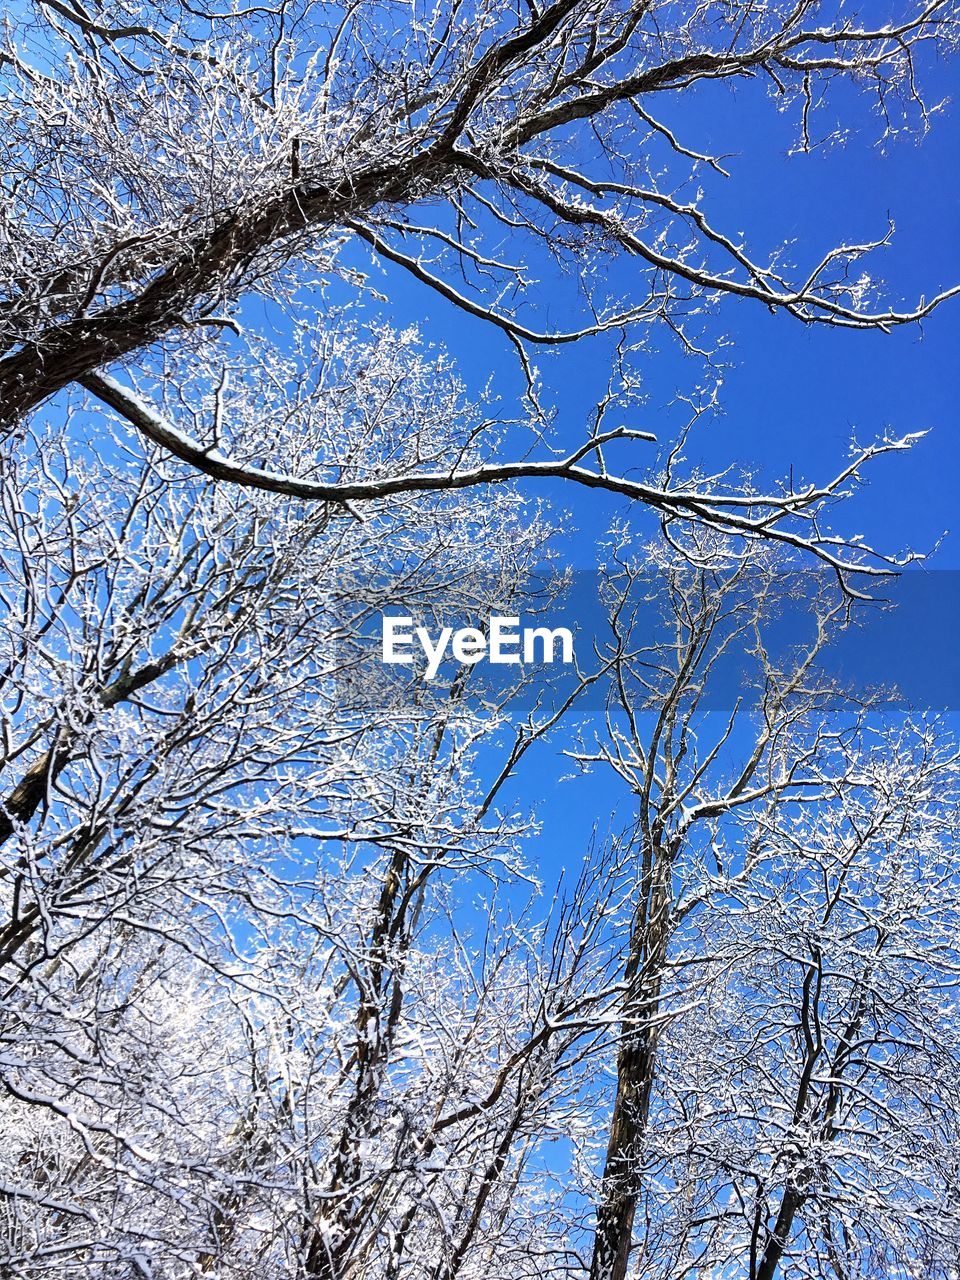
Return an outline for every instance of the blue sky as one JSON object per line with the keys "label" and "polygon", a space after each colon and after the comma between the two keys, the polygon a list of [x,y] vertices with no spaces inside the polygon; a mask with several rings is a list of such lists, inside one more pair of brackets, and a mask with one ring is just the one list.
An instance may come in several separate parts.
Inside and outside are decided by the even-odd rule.
{"label": "blue sky", "polygon": [[[960,469],[956,377],[960,344],[960,300],[947,304],[922,325],[883,335],[810,326],[733,299],[722,307],[717,327],[729,340],[721,415],[700,426],[687,452],[692,460],[719,467],[732,463],[755,468],[769,482],[794,467],[796,477],[825,480],[841,466],[852,434],[863,444],[881,435],[930,430],[913,452],[878,460],[865,487],[836,516],[837,527],[893,553],[907,547],[926,552],[949,530],[929,567],[960,570],[960,526],[957,497]],[[712,219],[727,231],[745,230],[757,257],[785,241],[794,241],[790,256],[801,278],[832,244],[878,239],[891,218],[897,228],[891,246],[871,256],[867,269],[885,282],[885,299],[907,309],[960,279],[960,107],[948,103],[923,141],[905,135],[882,150],[875,145],[876,128],[855,130],[846,144],[788,156],[795,137],[795,116],[780,115],[757,85],[736,89],[715,85],[694,91],[664,115],[689,145],[726,154],[732,179],[707,182]],[[616,795],[608,780],[558,786],[564,767],[557,738],[526,760],[511,797],[537,808],[545,827],[535,855],[548,879],[561,864],[576,866],[594,822],[606,828]],[[491,376],[508,398],[521,384],[510,346],[496,330],[461,314],[391,268],[386,275],[395,320],[419,323],[426,338],[447,344],[476,390]],[[609,344],[600,339],[561,349],[540,360],[547,396],[558,409],[555,440],[572,444],[581,441],[588,412],[606,382]],[[564,559],[578,567],[594,566],[597,541],[624,506],[617,498],[557,485],[535,489],[572,514],[560,543]],[[653,430],[668,442],[672,422],[667,404],[702,373],[668,340],[643,365],[648,404],[631,424]],[[960,629],[957,583],[949,574],[953,594],[938,615],[928,652],[931,663],[948,660]],[[933,67],[926,80],[930,102],[947,97],[952,87],[943,68]],[[566,322],[559,288],[548,321],[559,328]],[[857,123],[870,123],[861,103]],[[638,522],[653,534],[655,521]]]}
{"label": "blue sky", "polygon": [[[726,338],[722,414],[700,424],[686,452],[692,462],[750,467],[769,484],[793,467],[796,478],[824,480],[842,466],[852,433],[865,443],[883,434],[930,429],[930,435],[911,453],[880,460],[871,471],[871,483],[836,516],[837,527],[886,550],[927,549],[956,524],[960,459],[954,372],[960,336],[960,299],[945,306],[924,324],[885,335],[806,326],[755,304],[731,299],[722,305],[713,330]],[[881,151],[864,102],[856,107],[857,127],[845,144],[789,155],[796,138],[796,111],[779,114],[765,84],[709,84],[655,105],[688,146],[725,155],[729,181],[704,172],[705,208],[726,232],[744,231],[756,259],[789,240],[795,278],[801,278],[837,242],[875,239],[885,232],[888,214],[897,227],[893,242],[866,265],[886,282],[885,297],[893,306],[908,306],[960,280],[960,107],[947,104],[922,143],[907,134]],[[458,311],[395,268],[386,268],[380,315],[398,325],[418,323],[426,340],[447,345],[474,393],[491,378],[510,416],[523,383],[513,350],[499,331]],[[605,336],[537,356],[545,386],[544,399],[557,408],[553,445],[571,447],[582,441],[592,406],[606,385],[612,339]],[[654,340],[640,363],[647,402],[628,419],[668,444],[679,419],[668,406],[676,394],[705,379],[705,371],[669,337]],[[564,561],[587,569],[597,564],[597,545],[625,504],[622,499],[557,483],[529,488],[567,513],[557,547]],[[524,766],[517,791],[545,811],[556,808],[560,857],[569,856],[607,800],[605,788],[576,791],[577,822],[568,827],[569,807],[555,780],[563,766],[548,745]],[[543,327],[569,328],[569,284],[550,278],[545,264],[531,269],[540,276],[538,320]],[[959,529],[945,539],[930,567],[960,569]],[[950,94],[946,69],[928,66],[924,82],[931,103]],[[956,611],[938,619],[940,652],[945,656],[960,625]],[[656,533],[655,519],[634,509],[640,535]],[[626,281],[640,269],[620,263],[611,278]],[[638,444],[637,464],[646,464],[653,451]],[[521,453],[532,441],[521,434],[515,437]]]}
{"label": "blue sky", "polygon": [[[886,432],[932,431],[913,453],[880,460],[871,472],[872,482],[839,518],[845,531],[861,533],[883,548],[927,550],[955,524],[960,457],[953,372],[960,338],[960,300],[947,304],[922,325],[884,335],[807,326],[748,302],[731,299],[722,306],[715,328],[728,338],[722,415],[699,427],[687,455],[710,465],[748,464],[770,481],[794,466],[796,476],[825,480],[843,462],[853,432],[863,444]],[[885,282],[884,296],[893,306],[908,305],[960,280],[960,108],[949,102],[922,143],[906,134],[882,149],[875,145],[876,128],[863,101],[856,105],[856,128],[846,144],[788,156],[795,137],[795,112],[781,115],[760,86],[707,85],[673,101],[663,115],[688,145],[725,154],[732,178],[703,178],[712,218],[724,231],[744,230],[757,258],[787,240],[800,278],[832,244],[879,238],[891,217],[897,229],[891,246],[872,255],[866,268]],[[464,315],[391,267],[386,274],[394,319],[419,324],[426,338],[448,345],[474,389],[492,375],[508,398],[520,386],[516,361],[505,338],[483,322]],[[558,408],[556,440],[578,442],[593,402],[605,386],[609,342],[601,337],[539,357],[548,399]],[[669,440],[674,421],[666,407],[675,394],[703,375],[669,339],[641,364],[649,401],[635,423]],[[552,496],[572,511],[579,536],[565,540],[564,555],[578,565],[592,565],[594,540],[623,504],[595,493],[582,494],[554,487]],[[559,328],[567,323],[562,285],[543,278],[539,295],[549,300],[539,316]],[[930,102],[946,97],[952,87],[943,68],[933,67],[925,78]],[[960,567],[960,538],[947,538],[932,564],[939,568]]]}

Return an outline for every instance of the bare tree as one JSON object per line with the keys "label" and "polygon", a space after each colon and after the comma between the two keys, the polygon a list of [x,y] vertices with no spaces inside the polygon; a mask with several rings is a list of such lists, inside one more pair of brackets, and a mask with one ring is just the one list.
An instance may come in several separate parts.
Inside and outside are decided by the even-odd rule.
{"label": "bare tree", "polygon": [[[10,1122],[24,1138],[9,1154],[5,1185],[13,1213],[4,1265],[17,1275],[70,1267],[161,1266],[269,1268],[304,1255],[307,1274],[322,1274],[318,1218],[332,1207],[353,1252],[371,1231],[368,1147],[382,1132],[386,1067],[398,1030],[410,945],[432,873],[508,875],[524,822],[508,814],[485,819],[495,792],[473,796],[469,759],[478,742],[503,728],[502,707],[380,677],[364,649],[364,622],[389,602],[427,613],[492,607],[515,592],[527,559],[541,557],[543,530],[508,493],[477,513],[419,505],[409,520],[395,506],[373,530],[361,520],[331,521],[324,507],[216,487],[160,457],[96,460],[77,429],[37,438],[5,468],[0,566],[8,625],[2,641],[3,757],[2,1081]],[[390,361],[375,371],[372,349],[351,351],[368,372],[366,403],[348,366],[356,431],[340,445],[374,456],[395,447],[384,427],[395,398],[420,391],[440,404],[444,372],[414,361],[401,384],[395,375],[405,346],[389,341]],[[288,1214],[251,1254],[246,1214]],[[467,432],[452,383],[445,423],[453,448]],[[483,1107],[453,1105],[443,1127],[458,1134]],[[486,536],[499,548],[495,567],[484,566]],[[291,1225],[290,1204],[299,1198],[301,1231]],[[538,1049],[536,1032],[517,1063]]]}
{"label": "bare tree", "polygon": [[[722,157],[701,154],[670,127],[672,100],[711,82],[770,86],[750,96],[748,111],[792,107],[801,147],[811,147],[832,90],[848,83],[878,102],[885,131],[925,130],[929,114],[921,90],[926,62],[955,46],[958,14],[954,0],[913,0],[888,19],[820,3],[647,4],[633,0],[564,0],[506,8],[492,0],[432,5],[288,3],[212,9],[179,3],[96,8],[37,0],[7,28],[0,54],[6,107],[0,398],[7,431],[55,393],[78,383],[155,441],[219,479],[334,502],[555,476],[617,492],[654,508],[665,521],[702,521],[741,536],[757,533],[807,547],[835,565],[870,562],[869,554],[821,530],[816,516],[878,448],[867,448],[836,478],[815,486],[754,491],[713,476],[680,475],[677,462],[646,464],[643,482],[628,474],[642,430],[595,425],[576,450],[530,458],[525,449],[487,447],[471,468],[454,457],[345,478],[327,458],[275,459],[266,422],[255,453],[234,454],[235,423],[204,411],[230,362],[231,332],[253,323],[250,299],[268,303],[270,324],[284,328],[300,314],[304,286],[339,281],[362,292],[363,251],[441,297],[451,308],[496,326],[518,353],[536,394],[529,353],[611,331],[639,340],[651,325],[666,325],[689,350],[703,349],[700,319],[725,298],[758,304],[805,323],[883,331],[927,317],[952,289],[898,310],[881,302],[863,261],[888,239],[835,246],[800,265],[753,249],[711,214],[714,186],[728,180]],[[566,304],[576,318],[563,332],[538,321],[550,298],[532,282],[539,264],[573,270],[579,285]],[[205,372],[161,413],[152,402],[170,377],[185,381],[191,364]]]}
{"label": "bare tree", "polygon": [[931,726],[894,727],[847,742],[851,784],[841,793],[798,818],[757,823],[748,837],[765,849],[759,872],[711,922],[709,948],[725,958],[725,972],[693,1019],[680,1015],[661,1039],[660,1096],[643,1157],[647,1172],[639,1219],[637,1273],[646,1276],[698,1275],[731,1265],[744,1276],[868,1276],[914,1271],[936,1277],[949,1277],[956,1258],[957,1113],[960,1094],[955,1005],[956,746]]}
{"label": "bare tree", "polygon": [[[734,557],[700,540],[694,565],[651,548],[627,561],[610,588],[615,677],[605,737],[570,753],[585,767],[610,767],[632,796],[636,814],[617,844],[617,856],[637,879],[631,918],[622,946],[623,997],[613,1100],[589,1271],[593,1280],[710,1273],[732,1265],[751,1277],[773,1280],[785,1255],[806,1274],[857,1274],[869,1255],[900,1267],[921,1256],[936,1270],[949,1255],[952,1217],[923,1232],[909,1227],[912,1197],[951,1195],[954,1138],[939,1130],[947,1150],[936,1152],[925,1129],[934,1111],[948,1125],[959,1077],[952,1035],[950,960],[940,952],[940,906],[919,909],[929,884],[904,903],[899,867],[922,830],[924,838],[912,856],[956,875],[950,817],[958,756],[931,726],[880,733],[866,703],[842,697],[822,665],[826,647],[849,614],[814,575],[790,573],[769,557]],[[898,1073],[917,1017],[929,1018],[917,1035],[932,1088],[908,1120],[879,1099],[907,1082]],[[812,635],[806,645],[778,658],[768,651],[767,631],[790,598],[800,596]],[[741,1126],[755,1136],[764,1154],[714,1173],[709,1188],[698,1185],[715,1142],[736,1162],[726,1145]],[[909,928],[914,920],[919,933],[891,963],[889,992],[876,996],[892,935]],[[857,1125],[876,1134],[874,1184],[842,1163],[865,1158]],[[916,980],[930,1005],[920,1014],[908,1006],[900,962],[921,965]],[[648,592],[666,596],[667,633],[651,640]],[[741,681],[724,661],[753,654],[755,691],[734,692]],[[664,1217],[639,1224],[637,1214],[660,1200]],[[914,1176],[906,1166],[924,1146],[931,1162]],[[717,685],[735,705],[726,713],[715,709]],[[876,1216],[859,1212],[857,1195],[866,1195]],[[890,1078],[886,1049],[898,1059]],[[737,1238],[732,1223],[749,1221]],[[930,945],[929,967],[918,957]]]}
{"label": "bare tree", "polygon": [[[938,725],[879,727],[874,707],[839,695],[817,664],[868,575],[903,563],[828,528],[828,513],[877,455],[908,448],[913,436],[858,447],[825,483],[756,486],[743,475],[686,470],[682,455],[703,403],[672,441],[630,425],[647,332],[670,332],[686,353],[709,361],[713,316],[730,299],[806,324],[884,331],[925,319],[953,289],[897,310],[867,273],[874,243],[768,256],[714,218],[716,190],[735,179],[672,127],[671,101],[711,82],[743,84],[752,108],[793,110],[800,147],[813,146],[836,86],[845,112],[879,104],[883,133],[927,128],[926,65],[955,48],[960,13],[952,0],[901,0],[889,22],[828,2],[693,4],[628,0],[416,3],[112,4],[35,0],[6,21],[0,41],[4,176],[0,248],[0,939],[0,1275],[171,1280],[501,1280],[780,1276],[950,1275],[957,1254],[958,1050],[954,1007],[957,752]],[[625,524],[612,551],[611,633],[549,711],[528,684],[493,691],[463,672],[426,683],[368,661],[377,617],[391,605],[436,621],[520,610],[528,574],[548,554],[552,525],[512,481],[560,480],[620,495],[656,512],[668,537],[637,555]],[[613,770],[630,816],[616,840],[597,832],[575,876],[541,885],[535,818],[510,796],[532,754],[557,741],[580,768]],[[387,270],[501,334],[525,385],[515,410],[468,394],[448,355],[380,319],[375,274]],[[580,444],[560,449],[539,394],[536,352],[607,336],[614,367]],[[816,585],[808,646],[780,659],[767,643],[793,553],[838,575]],[[739,650],[752,653],[757,681],[719,722],[710,691]],[[652,568],[665,582],[666,632],[650,642],[636,598]],[[574,739],[569,721],[602,686],[607,714]],[[544,318],[561,303],[571,322],[559,331]]]}
{"label": "bare tree", "polygon": [[[541,557],[543,531],[509,492],[485,509],[386,505],[376,522],[328,518],[322,507],[215,485],[161,456],[97,461],[74,429],[40,438],[7,474],[3,523],[6,831],[3,847],[3,1265],[11,1276],[179,1275],[420,1278],[704,1274],[720,1266],[773,1277],[785,1256],[804,1258],[809,1272],[866,1258],[927,1259],[934,1273],[957,1239],[949,1211],[920,1232],[911,1196],[950,1197],[953,1071],[947,907],[925,906],[924,863],[952,884],[955,757],[933,729],[870,743],[870,714],[839,699],[815,661],[850,604],[819,583],[809,648],[781,663],[763,644],[784,577],[775,557],[698,540],[696,562],[660,548],[630,560],[610,596],[614,632],[572,691],[611,681],[606,725],[571,752],[584,767],[613,767],[636,810],[621,839],[591,849],[570,891],[544,895],[530,874],[536,828],[504,801],[506,786],[572,707],[569,699],[510,728],[508,692],[473,691],[461,675],[429,685],[388,680],[362,661],[365,620],[389,598],[427,612],[508,605],[527,560]],[[746,643],[763,678],[732,718],[710,712],[709,686]],[[398,383],[391,363],[350,443],[372,469],[395,443],[381,429]],[[668,635],[651,636],[632,613],[645,566],[666,582]],[[436,397],[444,376],[413,353],[405,389]],[[455,449],[470,435],[452,388],[446,429]]]}

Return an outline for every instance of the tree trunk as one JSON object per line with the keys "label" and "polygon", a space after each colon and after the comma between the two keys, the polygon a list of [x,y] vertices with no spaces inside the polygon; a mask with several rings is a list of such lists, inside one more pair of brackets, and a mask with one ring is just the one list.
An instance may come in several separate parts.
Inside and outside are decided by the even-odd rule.
{"label": "tree trunk", "polygon": [[644,858],[646,891],[642,893],[633,924],[625,973],[628,989],[622,1025],[623,1035],[617,1063],[617,1088],[601,1186],[589,1280],[623,1280],[627,1274],[639,1188],[637,1169],[640,1146],[646,1131],[656,1063],[661,986],[670,929],[670,869],[673,851],[654,837],[650,853]]}

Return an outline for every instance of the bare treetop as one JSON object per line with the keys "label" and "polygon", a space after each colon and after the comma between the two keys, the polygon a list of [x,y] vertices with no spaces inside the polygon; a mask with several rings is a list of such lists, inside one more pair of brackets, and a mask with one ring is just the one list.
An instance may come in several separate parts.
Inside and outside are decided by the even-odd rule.
{"label": "bare treetop", "polygon": [[[733,297],[809,323],[883,331],[924,318],[956,289],[922,294],[901,308],[884,298],[865,259],[890,236],[882,225],[873,242],[840,243],[798,262],[725,223],[714,209],[719,184],[736,183],[736,164],[687,136],[680,102],[708,82],[751,82],[745,109],[791,115],[798,149],[813,147],[842,118],[847,130],[871,119],[874,137],[924,131],[935,106],[922,96],[926,65],[956,44],[959,11],[954,0],[901,3],[880,23],[875,6],[812,3],[647,4],[617,0],[569,0],[505,7],[497,0],[412,5],[372,3],[204,6],[121,4],[103,10],[73,1],[45,0],[8,23],[0,44],[6,186],[0,238],[0,420],[8,430],[54,393],[78,381],[143,430],[143,414],[97,373],[120,360],[155,377],[157,361],[188,351],[218,377],[245,298],[260,296],[287,313],[303,282],[363,288],[362,270],[371,255],[450,306],[500,329],[516,350],[535,394],[530,352],[608,331],[642,335],[654,322],[667,325],[690,350],[699,350],[696,329],[717,301]],[[765,534],[810,507],[810,496],[790,492],[746,515],[746,533]],[[675,519],[707,520],[715,485],[695,494],[703,512],[657,496],[676,482],[660,474],[662,483],[628,494]],[[413,474],[395,478],[413,490],[452,480],[448,470],[423,487]],[[590,474],[609,473],[597,443]],[[467,483],[513,478],[509,469]],[[790,526],[804,544],[823,540]]]}

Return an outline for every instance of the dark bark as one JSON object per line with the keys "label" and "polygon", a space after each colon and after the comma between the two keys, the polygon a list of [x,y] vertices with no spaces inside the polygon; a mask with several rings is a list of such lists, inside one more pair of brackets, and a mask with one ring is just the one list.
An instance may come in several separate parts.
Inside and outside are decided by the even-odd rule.
{"label": "dark bark", "polygon": [[71,757],[71,735],[60,729],[53,745],[33,763],[0,808],[0,846],[12,835],[17,825],[27,822],[33,817]]}
{"label": "dark bark", "polygon": [[646,880],[631,934],[625,976],[630,994],[624,1006],[622,1039],[617,1062],[617,1088],[604,1167],[589,1280],[624,1280],[629,1263],[639,1188],[640,1147],[646,1131],[656,1068],[658,1025],[662,979],[670,933],[668,886],[673,850],[655,837],[645,858]]}
{"label": "dark bark", "polygon": [[245,271],[260,252],[308,228],[341,225],[345,217],[383,202],[410,198],[423,187],[427,169],[434,168],[438,178],[444,167],[428,152],[405,166],[372,170],[358,176],[352,184],[329,189],[313,183],[289,189],[250,210],[238,210],[207,232],[185,242],[176,258],[136,295],[92,316],[78,316],[58,322],[0,362],[0,433],[7,434],[32,410],[49,397],[103,365],[151,345],[184,322],[184,316],[206,299],[215,299],[230,288],[230,282]]}
{"label": "dark bark", "polygon": [[804,1193],[798,1188],[790,1186],[784,1191],[773,1230],[767,1241],[760,1263],[755,1274],[755,1280],[774,1280],[778,1268],[791,1233],[794,1219],[805,1198]]}
{"label": "dark bark", "polygon": [[639,1146],[646,1129],[655,1064],[656,1047],[650,1030],[641,1033],[621,1050],[618,1060],[618,1085],[605,1162],[600,1206],[598,1208],[590,1280],[623,1280],[628,1268],[637,1202],[637,1159]]}
{"label": "dark bark", "polygon": [[405,883],[408,861],[403,852],[394,852],[387,867],[370,933],[368,948],[369,963],[357,1012],[353,1062],[354,1084],[325,1191],[339,1198],[332,1213],[321,1226],[308,1230],[305,1251],[305,1272],[309,1280],[338,1280],[346,1274],[364,1225],[368,1203],[361,1187],[364,1170],[360,1147],[370,1133],[381,1088],[381,1078],[391,1050],[394,1030],[402,1008],[401,960],[389,956],[394,943],[399,944],[401,957],[408,941]]}
{"label": "dark bark", "polygon": [[[59,776],[72,759],[78,731],[71,732],[62,726],[56,730],[53,744],[29,768],[9,796],[0,801],[0,846],[12,835],[17,825],[30,821],[41,806]],[[178,662],[177,654],[168,654],[165,658],[146,664],[135,672],[117,678],[102,691],[99,697],[101,708],[112,708],[169,671]],[[93,712],[86,717],[85,724],[89,725],[94,719]]]}

